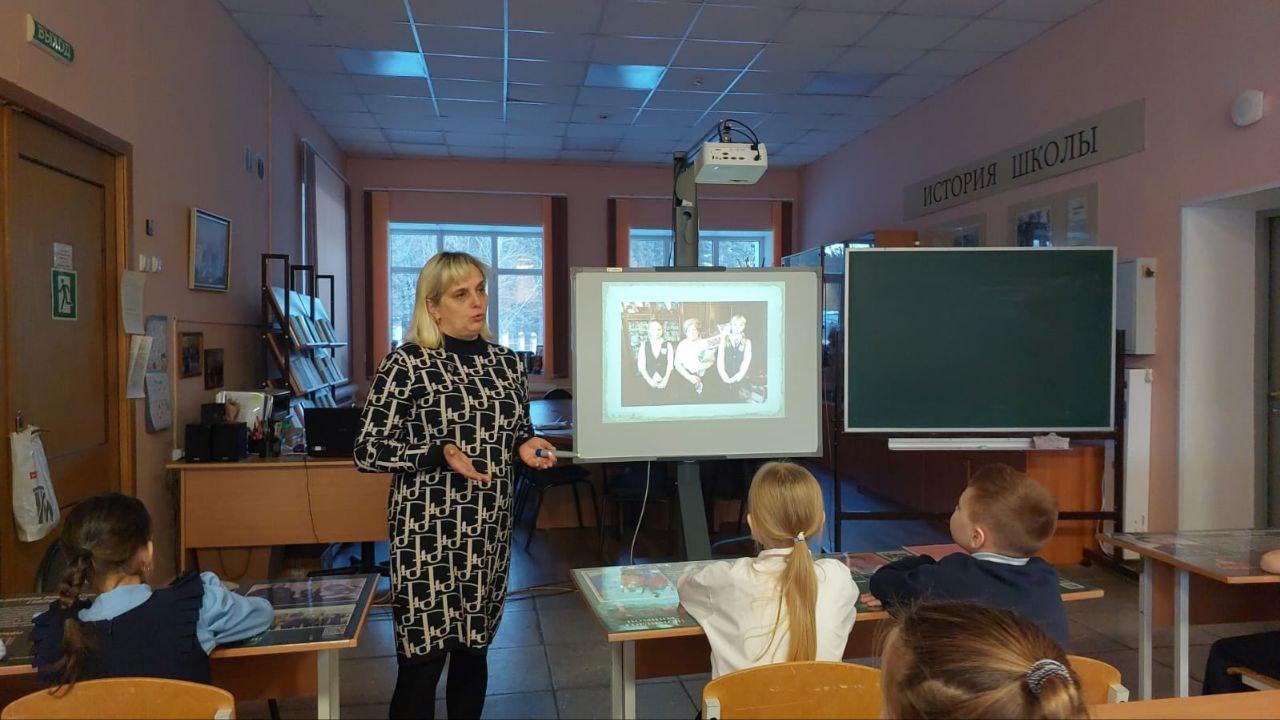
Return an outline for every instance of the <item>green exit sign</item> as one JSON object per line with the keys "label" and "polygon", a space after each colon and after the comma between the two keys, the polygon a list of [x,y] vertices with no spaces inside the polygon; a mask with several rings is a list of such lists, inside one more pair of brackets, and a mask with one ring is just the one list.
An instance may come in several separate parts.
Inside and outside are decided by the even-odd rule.
{"label": "green exit sign", "polygon": [[74,61],[74,48],[72,44],[28,14],[26,18],[26,40],[35,44],[58,58],[70,63]]}

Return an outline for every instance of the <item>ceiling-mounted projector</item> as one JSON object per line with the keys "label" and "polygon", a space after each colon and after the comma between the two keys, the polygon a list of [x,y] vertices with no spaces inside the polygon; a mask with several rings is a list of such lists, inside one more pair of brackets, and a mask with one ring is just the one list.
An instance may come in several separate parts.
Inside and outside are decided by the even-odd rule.
{"label": "ceiling-mounted projector", "polygon": [[757,182],[767,169],[768,161],[765,145],[761,143],[743,143],[706,141],[702,146],[695,159],[695,182],[701,184],[751,184]]}

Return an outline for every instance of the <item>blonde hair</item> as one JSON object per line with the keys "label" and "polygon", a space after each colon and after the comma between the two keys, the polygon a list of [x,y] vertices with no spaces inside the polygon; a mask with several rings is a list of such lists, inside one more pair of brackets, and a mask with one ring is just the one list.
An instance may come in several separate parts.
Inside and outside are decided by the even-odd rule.
{"label": "blonde hair", "polygon": [[682,331],[686,334],[691,327],[697,327],[701,332],[701,322],[696,318],[688,318],[682,322]]}
{"label": "blonde hair", "polygon": [[1031,557],[1053,536],[1056,526],[1058,510],[1056,500],[1046,488],[1025,474],[1005,464],[995,463],[980,468],[969,480],[968,487],[971,491],[969,506],[971,522],[984,526],[992,535],[998,549],[1024,557]]}
{"label": "blonde hair", "polygon": [[1032,718],[1036,719],[1087,718],[1088,712],[1080,691],[1079,679],[1070,666],[1065,652],[1037,626],[1009,611],[970,603],[944,602],[920,604],[906,609],[886,635],[881,658],[884,717],[905,718]]}
{"label": "blonde hair", "polygon": [[762,657],[772,648],[779,635],[784,604],[786,608],[786,626],[791,640],[786,661],[811,661],[816,659],[817,645],[816,613],[817,581],[813,557],[805,539],[820,535],[824,521],[824,506],[820,487],[813,475],[797,464],[786,462],[770,462],[762,466],[753,478],[748,495],[748,502],[753,536],[762,545],[775,548],[791,546],[793,550],[786,558],[786,564],[779,578],[779,604],[774,626]]}
{"label": "blonde hair", "polygon": [[[428,349],[435,349],[443,346],[443,334],[429,311],[428,303],[439,303],[445,291],[451,286],[466,277],[472,269],[478,270],[484,278],[489,279],[488,267],[481,261],[468,253],[446,251],[438,253],[431,258],[422,269],[417,280],[413,313],[404,342],[412,342]],[[480,332],[485,341],[494,339],[487,325]]]}

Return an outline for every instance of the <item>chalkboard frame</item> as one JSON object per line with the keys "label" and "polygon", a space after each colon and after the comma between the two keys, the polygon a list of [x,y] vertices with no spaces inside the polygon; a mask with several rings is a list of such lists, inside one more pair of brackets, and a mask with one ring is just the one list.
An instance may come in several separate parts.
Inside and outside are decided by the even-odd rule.
{"label": "chalkboard frame", "polygon": [[1001,252],[1006,253],[1056,253],[1079,252],[1106,253],[1110,255],[1111,279],[1111,306],[1108,398],[1116,398],[1116,305],[1115,301],[1116,281],[1116,248],[1102,246],[1049,247],[984,246],[980,247],[846,248],[842,312],[843,316],[843,359],[845,366],[841,369],[843,402],[840,424],[844,433],[853,434],[929,437],[980,436],[1029,436],[1052,431],[1079,437],[1109,435],[1116,432],[1117,412],[1115,402],[1108,402],[1108,424],[1083,426],[1027,426],[1005,427],[979,426],[942,427],[870,427],[850,424],[851,415],[849,369],[847,364],[853,356],[850,346],[854,335],[849,331],[850,317],[851,267],[858,253],[954,253],[959,254]]}

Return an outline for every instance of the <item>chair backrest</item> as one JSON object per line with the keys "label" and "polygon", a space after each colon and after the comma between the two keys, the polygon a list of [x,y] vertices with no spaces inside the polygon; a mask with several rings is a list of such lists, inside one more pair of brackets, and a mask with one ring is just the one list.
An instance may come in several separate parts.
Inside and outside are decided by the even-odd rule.
{"label": "chair backrest", "polygon": [[0,719],[7,720],[79,718],[90,717],[108,719],[136,718],[146,720],[166,718],[198,719],[235,718],[235,699],[226,691],[209,685],[169,679],[129,677],[82,681],[75,684],[66,692],[55,695],[48,690],[41,690],[19,698],[0,710]]}
{"label": "chair backrest", "polygon": [[545,393],[543,399],[548,400],[565,400],[572,399],[572,395],[569,391],[562,388],[553,388]]}
{"label": "chair backrest", "polygon": [[880,671],[874,668],[850,663],[812,661],[764,665],[724,675],[709,682],[703,690],[703,720],[722,718],[727,720],[782,717],[802,719],[849,718],[879,718],[881,709]]}
{"label": "chair backrest", "polygon": [[1083,699],[1086,705],[1094,705],[1123,702],[1128,702],[1129,691],[1123,686],[1120,670],[1109,664],[1095,659],[1069,654],[1068,661],[1080,680]]}

